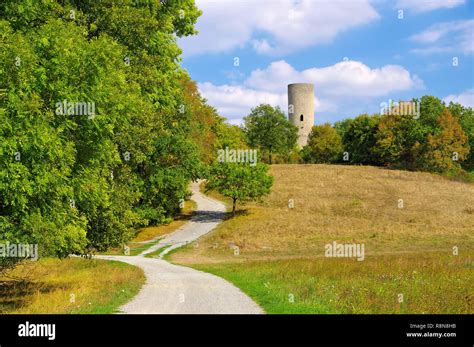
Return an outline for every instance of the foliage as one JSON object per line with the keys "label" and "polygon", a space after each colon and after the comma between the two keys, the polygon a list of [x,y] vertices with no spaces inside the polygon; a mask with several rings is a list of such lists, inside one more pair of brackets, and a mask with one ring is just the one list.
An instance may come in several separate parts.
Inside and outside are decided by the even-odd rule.
{"label": "foliage", "polygon": [[325,163],[336,162],[341,156],[343,150],[341,138],[336,129],[331,127],[332,126],[328,123],[322,125],[314,126],[309,136],[308,143],[302,150],[302,156],[306,163]]}
{"label": "foliage", "polygon": [[423,164],[422,168],[427,171],[438,172],[459,171],[461,168],[459,162],[464,161],[469,151],[466,145],[467,141],[467,137],[463,131],[458,121],[452,115],[448,109],[445,109],[438,120],[441,131],[434,134],[429,134],[427,137],[425,156],[421,158]]}
{"label": "foliage", "polygon": [[274,108],[267,104],[261,104],[251,110],[250,114],[244,118],[244,130],[247,136],[248,142],[251,147],[257,147],[268,155],[268,162],[272,164],[272,154],[288,155],[295,148],[297,139],[297,128],[289,122],[287,118],[279,107]]}
{"label": "foliage", "polygon": [[210,170],[206,190],[215,190],[224,196],[231,198],[233,202],[233,215],[235,215],[237,201],[242,202],[254,200],[270,193],[270,189],[273,183],[273,177],[267,174],[269,167],[262,163],[252,166],[247,163],[227,163],[215,162]]}
{"label": "foliage", "polygon": [[448,107],[449,110],[453,116],[457,117],[462,128],[464,132],[468,137],[468,143],[470,150],[470,152],[462,163],[462,167],[467,171],[474,171],[474,110],[470,107],[464,107],[460,104],[451,102]]}
{"label": "foliage", "polygon": [[[193,34],[195,22],[200,13],[192,0],[162,1],[144,1],[124,0],[117,6],[114,1],[77,0],[55,1],[4,0],[0,4],[0,88],[6,91],[0,98],[0,241],[38,243],[42,255],[62,256],[119,246],[129,238],[137,226],[167,220],[178,210],[180,199],[186,196],[189,181],[198,177],[201,168],[197,150],[199,134],[208,134],[217,115],[210,115],[211,123],[205,130],[197,128],[201,115],[195,109],[202,107],[203,100],[188,98],[181,81],[190,80],[178,64],[181,52],[176,42],[177,37]],[[95,114],[68,114],[57,112],[57,103],[65,101],[94,103]],[[182,114],[180,105],[191,104],[190,111]]]}
{"label": "foliage", "polygon": [[368,114],[364,114],[355,118],[347,127],[347,131],[344,132],[342,136],[344,151],[349,153],[349,162],[355,164],[354,163],[372,165],[376,165],[378,162],[372,150],[374,148],[376,141],[376,136],[379,120],[380,119],[378,115],[369,116]]}

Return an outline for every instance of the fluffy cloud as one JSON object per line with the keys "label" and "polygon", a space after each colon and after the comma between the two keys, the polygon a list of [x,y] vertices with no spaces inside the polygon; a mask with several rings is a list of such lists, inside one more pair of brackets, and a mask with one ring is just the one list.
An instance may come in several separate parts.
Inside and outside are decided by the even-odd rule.
{"label": "fluffy cloud", "polygon": [[282,107],[286,107],[286,93],[274,93],[262,90],[258,90],[247,88],[243,86],[222,85],[218,86],[208,82],[203,83],[199,83],[198,86],[201,94],[208,100],[210,104],[217,108],[220,114],[232,120],[239,120],[249,113],[250,109],[262,103],[266,103]]}
{"label": "fluffy cloud", "polygon": [[297,71],[289,64],[283,60],[272,63],[267,69],[253,71],[245,83],[251,87],[274,91],[281,90],[282,86],[296,81],[301,82],[314,83],[318,94],[329,96],[338,96],[345,95],[349,96],[370,97],[386,95],[395,92],[407,90],[422,87],[423,83],[416,75],[412,75],[404,68],[398,65],[386,65],[380,68],[371,68],[361,62],[355,61],[343,61],[331,66],[320,68],[312,68],[301,71]]}
{"label": "fluffy cloud", "polygon": [[221,114],[236,123],[240,123],[243,117],[248,114],[251,108],[263,103],[279,106],[286,112],[287,106],[287,84],[299,82],[315,83],[315,104],[317,113],[332,113],[349,108],[351,104],[364,102],[372,98],[423,87],[423,83],[416,75],[412,75],[403,67],[395,65],[387,65],[380,68],[371,68],[360,62],[352,61],[344,61],[331,66],[320,68],[315,68],[299,71],[283,60],[271,63],[265,70],[254,70],[241,86],[221,85],[217,86],[208,82],[199,84],[199,90],[209,103],[217,108]]}
{"label": "fluffy cloud", "polygon": [[425,12],[434,10],[439,9],[447,9],[456,7],[465,3],[467,0],[398,0],[395,6],[399,9],[407,9],[411,10],[415,12]]}
{"label": "fluffy cloud", "polygon": [[470,20],[463,20],[439,23],[433,25],[422,32],[411,36],[410,40],[413,42],[420,43],[426,45],[425,47],[417,48],[412,50],[413,52],[422,54],[443,53],[455,53],[474,54],[474,42],[472,34],[474,31],[474,20]]}
{"label": "fluffy cloud", "polygon": [[465,91],[458,95],[450,95],[444,98],[443,101],[447,104],[449,104],[449,102],[459,103],[464,106],[467,107],[473,107],[474,109],[474,89],[469,89]]}
{"label": "fluffy cloud", "polygon": [[237,0],[197,0],[198,7],[204,12],[197,24],[198,35],[181,39],[180,43],[186,56],[208,53],[226,52],[249,45],[259,53],[270,54],[282,54],[317,44],[330,42],[340,33],[355,27],[370,23],[380,17],[368,0],[336,0],[332,1],[322,0],[261,0],[255,1]]}

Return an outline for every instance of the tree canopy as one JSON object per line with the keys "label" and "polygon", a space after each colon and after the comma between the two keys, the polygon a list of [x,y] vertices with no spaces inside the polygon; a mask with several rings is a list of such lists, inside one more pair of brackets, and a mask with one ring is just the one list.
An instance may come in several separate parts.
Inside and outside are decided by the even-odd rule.
{"label": "tree canopy", "polygon": [[247,137],[248,142],[251,147],[260,148],[268,157],[268,162],[272,164],[272,154],[288,155],[295,148],[298,134],[297,127],[291,124],[283,112],[279,107],[275,108],[267,104],[261,104],[251,110],[250,114],[244,118],[244,131]]}
{"label": "tree canopy", "polygon": [[273,177],[267,174],[269,167],[262,163],[252,166],[248,163],[239,163],[215,162],[211,168],[206,189],[211,190],[215,190],[223,195],[232,199],[233,203],[232,213],[235,215],[236,207],[236,203],[255,200],[270,193],[270,189],[273,183]]}
{"label": "tree canopy", "polygon": [[[5,0],[0,3],[0,159],[0,242],[38,243],[41,254],[62,256],[119,246],[128,239],[137,227],[167,220],[178,210],[180,200],[186,196],[189,181],[198,177],[201,169],[199,134],[209,134],[209,128],[197,129],[200,115],[195,109],[205,108],[203,99],[184,91],[183,82],[190,80],[179,65],[181,51],[175,38],[195,33],[194,25],[200,13],[192,0],[159,1],[67,0],[30,1],[26,0]],[[58,105],[76,105],[65,112],[58,112]]]}
{"label": "tree canopy", "polygon": [[335,162],[341,159],[343,148],[341,138],[336,129],[332,128],[330,124],[328,123],[321,125],[313,126],[312,130],[309,136],[307,145],[302,149],[302,156],[306,163],[328,163]]}

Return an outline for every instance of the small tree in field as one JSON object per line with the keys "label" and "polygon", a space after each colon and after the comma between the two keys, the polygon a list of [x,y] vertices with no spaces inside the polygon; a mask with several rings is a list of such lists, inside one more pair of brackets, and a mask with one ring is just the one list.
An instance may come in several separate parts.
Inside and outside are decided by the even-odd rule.
{"label": "small tree in field", "polygon": [[242,202],[255,200],[270,193],[270,189],[273,183],[273,177],[267,174],[269,166],[263,164],[259,164],[252,166],[247,163],[223,163],[215,162],[210,170],[207,186],[207,190],[216,190],[221,194],[232,199],[233,205],[232,214],[235,215],[237,201]]}

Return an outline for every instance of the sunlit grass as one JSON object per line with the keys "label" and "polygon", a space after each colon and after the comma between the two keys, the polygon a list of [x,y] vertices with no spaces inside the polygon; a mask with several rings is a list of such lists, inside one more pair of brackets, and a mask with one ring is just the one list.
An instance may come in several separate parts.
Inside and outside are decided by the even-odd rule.
{"label": "sunlit grass", "polygon": [[[474,184],[454,181],[433,174],[390,170],[372,167],[324,165],[275,165],[270,169],[276,180],[270,195],[261,203],[251,203],[242,207],[236,217],[226,220],[213,231],[194,244],[172,253],[168,258],[177,263],[194,266],[216,273],[232,281],[257,300],[269,312],[323,312],[362,313],[425,312],[429,313],[468,312],[474,310],[466,302],[466,289],[473,287],[472,267],[470,263],[474,250]],[[353,259],[328,259],[324,257],[325,245],[333,242],[365,244],[365,260],[359,263]],[[403,290],[411,299],[399,307],[393,307],[392,296]],[[286,297],[291,293],[301,299],[290,306]],[[262,289],[262,281],[273,281],[274,290]],[[386,281],[378,281],[371,273],[386,277]],[[234,255],[233,244],[239,247],[239,255]],[[408,277],[413,271],[420,272],[424,275]],[[324,290],[330,285],[335,285],[336,291]],[[294,209],[289,208],[289,199],[293,199]],[[459,256],[453,255],[453,249],[459,249]],[[429,271],[422,267],[424,263],[429,264]],[[337,292],[338,302],[333,301]]]}
{"label": "sunlit grass", "polygon": [[372,257],[360,262],[353,259],[337,259],[323,258],[265,261],[211,265],[207,264],[195,267],[228,279],[250,295],[269,313],[314,313],[321,314],[354,313],[358,314],[375,313],[474,313],[474,267],[470,257],[441,253],[414,254],[400,256],[390,255]]}
{"label": "sunlit grass", "polygon": [[0,313],[21,313],[28,314],[57,313],[61,314],[78,313],[112,313],[136,295],[145,281],[143,271],[137,267],[120,262],[79,258],[69,258],[64,260],[52,259],[42,259],[37,262],[28,262],[19,266],[7,277],[0,279]]}

